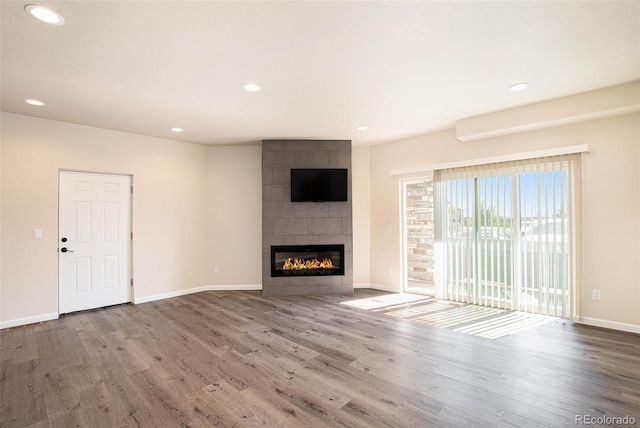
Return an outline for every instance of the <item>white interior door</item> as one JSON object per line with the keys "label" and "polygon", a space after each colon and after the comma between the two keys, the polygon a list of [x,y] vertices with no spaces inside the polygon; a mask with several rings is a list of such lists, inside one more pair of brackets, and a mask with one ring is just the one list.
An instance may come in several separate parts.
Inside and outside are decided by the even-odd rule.
{"label": "white interior door", "polygon": [[131,298],[130,272],[131,214],[131,176],[61,171],[59,179],[59,312],[66,313],[129,302]]}

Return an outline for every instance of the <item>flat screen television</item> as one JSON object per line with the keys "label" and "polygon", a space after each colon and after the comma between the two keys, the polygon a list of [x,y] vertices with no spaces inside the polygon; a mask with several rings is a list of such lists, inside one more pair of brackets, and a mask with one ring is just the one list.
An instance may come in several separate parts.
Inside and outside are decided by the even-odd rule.
{"label": "flat screen television", "polygon": [[333,201],[347,201],[348,173],[348,169],[291,169],[291,202],[310,202]]}

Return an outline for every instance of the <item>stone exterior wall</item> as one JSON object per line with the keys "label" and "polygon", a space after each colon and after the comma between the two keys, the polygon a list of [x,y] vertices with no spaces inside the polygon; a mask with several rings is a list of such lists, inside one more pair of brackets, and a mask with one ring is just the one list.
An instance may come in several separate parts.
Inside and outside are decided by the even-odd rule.
{"label": "stone exterior wall", "polygon": [[[262,142],[263,233],[263,295],[268,296],[297,295],[353,294],[353,259],[351,173],[351,141],[343,140],[318,141],[313,140],[267,140]],[[305,245],[307,244],[345,244],[344,260],[345,276],[271,277],[271,245]],[[290,172],[291,168],[348,168],[348,197],[346,202],[290,202]]]}
{"label": "stone exterior wall", "polygon": [[406,196],[407,258],[407,271],[409,280],[425,282],[430,284],[434,284],[435,263],[434,240],[435,233],[434,214],[433,181],[406,184]]}

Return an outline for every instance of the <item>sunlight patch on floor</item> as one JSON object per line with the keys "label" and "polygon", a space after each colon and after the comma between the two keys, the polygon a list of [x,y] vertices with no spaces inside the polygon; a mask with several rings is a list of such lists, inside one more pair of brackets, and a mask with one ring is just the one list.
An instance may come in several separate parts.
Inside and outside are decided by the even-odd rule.
{"label": "sunlight patch on floor", "polygon": [[527,330],[554,320],[553,317],[517,312],[507,312],[507,313],[490,320],[476,322],[470,325],[453,329],[457,331],[490,339],[495,339]]}
{"label": "sunlight patch on floor", "polygon": [[436,327],[444,328],[489,339],[494,339],[518,333],[554,320],[554,317],[505,310],[441,300],[426,296],[407,293],[393,293],[369,298],[346,301],[342,304]]}
{"label": "sunlight patch on floor", "polygon": [[346,301],[341,303],[348,306],[369,310],[380,308],[388,308],[395,305],[421,301],[434,300],[432,298],[420,295],[405,293],[393,293],[369,298]]}

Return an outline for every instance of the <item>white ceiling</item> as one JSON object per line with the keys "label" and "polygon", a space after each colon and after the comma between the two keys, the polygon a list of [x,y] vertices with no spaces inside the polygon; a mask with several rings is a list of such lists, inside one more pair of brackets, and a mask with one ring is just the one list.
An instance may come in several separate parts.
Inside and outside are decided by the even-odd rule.
{"label": "white ceiling", "polygon": [[[458,119],[640,79],[640,1],[462,2],[443,1],[417,2],[295,2],[49,1],[37,4],[48,6],[65,17],[65,26],[51,26],[35,20],[24,11],[25,1],[2,1],[1,8],[1,107],[3,111],[200,144],[245,144],[267,139],[351,139],[356,144],[373,144],[452,127]],[[522,81],[530,82],[530,88],[522,92],[509,92],[507,86]],[[251,81],[263,86],[259,93],[244,92],[242,85]],[[45,107],[31,107],[23,101],[31,97],[47,102]],[[185,128],[181,135],[168,131],[173,126]],[[357,125],[369,125],[368,131],[356,131]]]}

